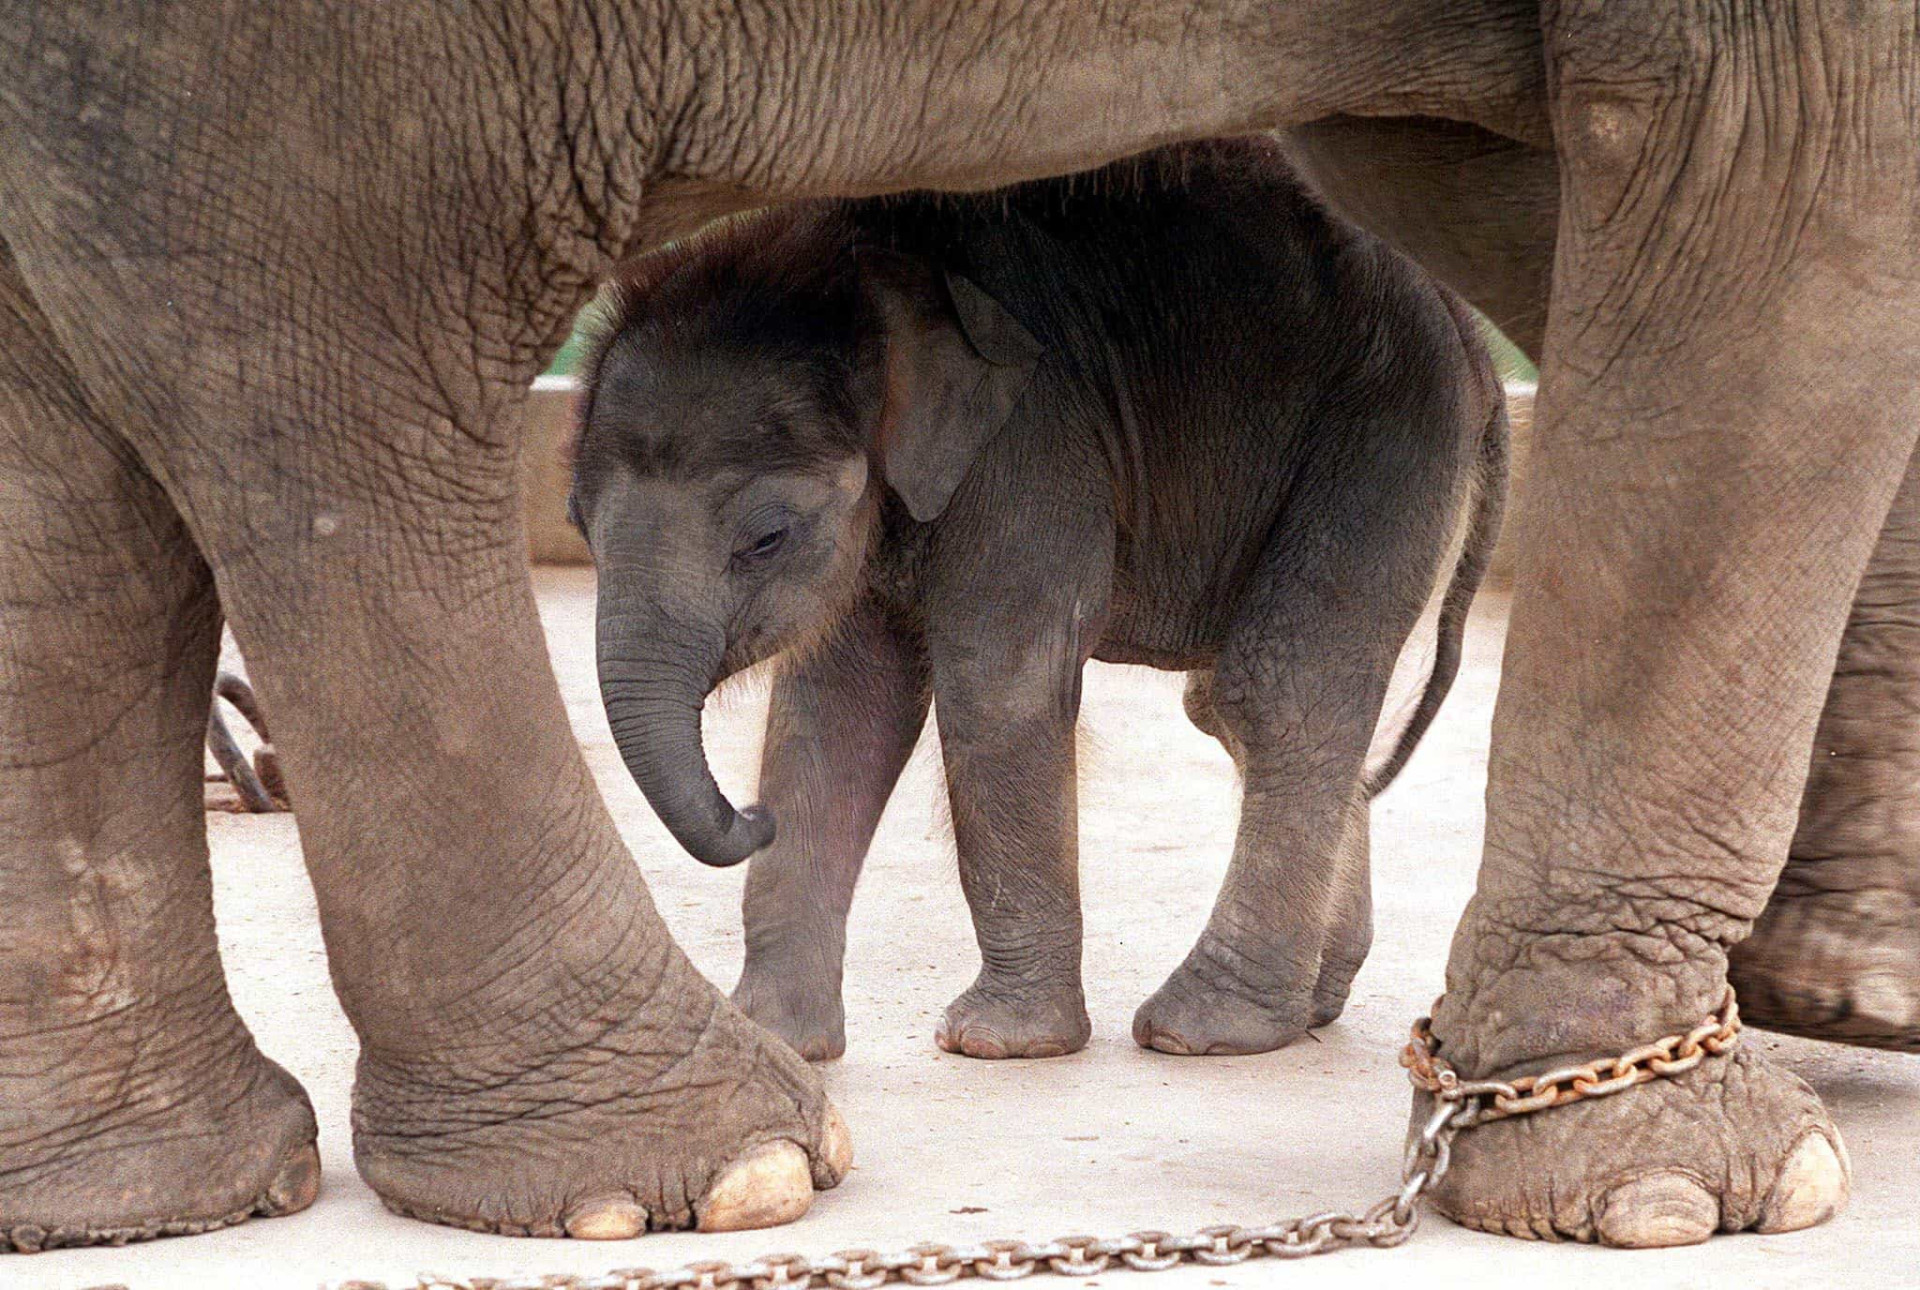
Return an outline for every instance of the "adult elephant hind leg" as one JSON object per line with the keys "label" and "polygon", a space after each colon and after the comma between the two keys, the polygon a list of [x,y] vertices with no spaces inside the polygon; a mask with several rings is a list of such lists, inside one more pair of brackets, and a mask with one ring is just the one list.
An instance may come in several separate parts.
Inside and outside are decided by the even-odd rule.
{"label": "adult elephant hind leg", "polygon": [[221,623],[211,577],[167,499],[95,415],[0,245],[0,892],[0,1249],[35,1250],[191,1233],[306,1207],[320,1182],[314,1120],[304,1090],[260,1052],[229,1001],[216,943],[201,798],[202,752]]}
{"label": "adult elephant hind leg", "polygon": [[1912,462],[1854,602],[1814,742],[1809,777],[1787,865],[1751,935],[1730,953],[1730,973],[1748,1021],[1791,1033],[1867,1046],[1920,1051],[1920,465]]}
{"label": "adult elephant hind leg", "polygon": [[[1561,6],[1546,26],[1565,194],[1533,469],[1517,522],[1518,589],[1493,737],[1485,856],[1476,894],[1456,935],[1434,1028],[1442,1055],[1468,1077],[1525,1073],[1621,1052],[1698,1024],[1724,997],[1728,951],[1763,908],[1788,848],[1812,741],[1849,608],[1920,428],[1920,347],[1915,347],[1914,112],[1909,79],[1888,60],[1913,56],[1913,14],[1829,15],[1815,3],[1793,24],[1611,1]],[[1748,1048],[1610,1098],[1478,1127],[1461,1136],[1435,1201],[1456,1220],[1488,1230],[1639,1246],[1698,1242],[1716,1231],[1797,1229],[1823,1220],[1844,1205],[1850,1180],[1838,1132],[1806,1084]]]}

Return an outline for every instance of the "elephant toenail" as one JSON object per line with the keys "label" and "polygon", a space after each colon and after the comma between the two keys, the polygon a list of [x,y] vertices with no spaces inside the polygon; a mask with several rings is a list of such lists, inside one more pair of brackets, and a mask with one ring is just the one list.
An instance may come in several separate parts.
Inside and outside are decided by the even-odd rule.
{"label": "elephant toenail", "polygon": [[794,1221],[806,1213],[813,1197],[812,1169],[805,1150],[791,1141],[781,1140],[761,1144],[726,1166],[696,1209],[700,1232],[744,1230],[774,1226]]}
{"label": "elephant toenail", "polygon": [[853,1157],[853,1143],[849,1128],[837,1108],[829,1105],[819,1151],[812,1172],[814,1186],[818,1189],[830,1189],[842,1181],[852,1167]]}
{"label": "elephant toenail", "polygon": [[569,1209],[563,1220],[564,1231],[571,1238],[589,1240],[615,1240],[630,1239],[646,1232],[648,1220],[647,1210],[625,1193],[610,1193],[578,1202]]}
{"label": "elephant toenail", "polygon": [[318,1193],[322,1170],[319,1154],[314,1143],[305,1143],[289,1155],[266,1190],[259,1211],[263,1216],[280,1216],[303,1210],[312,1204]]}
{"label": "elephant toenail", "polygon": [[1850,1164],[1838,1135],[1816,1130],[1805,1135],[1790,1154],[1754,1227],[1761,1233],[1789,1232],[1815,1226],[1833,1217],[1846,1204],[1850,1191]]}
{"label": "elephant toenail", "polygon": [[1702,1243],[1718,1229],[1720,1216],[1718,1200],[1692,1176],[1671,1170],[1640,1176],[1613,1189],[1600,1203],[1596,1227],[1602,1243],[1627,1248],[1666,1247]]}

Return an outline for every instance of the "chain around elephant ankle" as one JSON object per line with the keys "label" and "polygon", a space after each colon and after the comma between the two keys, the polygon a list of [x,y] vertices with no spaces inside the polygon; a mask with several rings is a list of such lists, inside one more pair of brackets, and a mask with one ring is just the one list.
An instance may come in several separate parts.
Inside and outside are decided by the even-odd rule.
{"label": "chain around elephant ankle", "polygon": [[1414,1084],[1447,1103],[1469,1109],[1457,1125],[1462,1128],[1617,1093],[1659,1078],[1676,1076],[1732,1049],[1738,1042],[1741,1025],[1735,993],[1730,985],[1718,1010],[1684,1034],[1670,1035],[1612,1057],[1556,1068],[1511,1080],[1465,1080],[1438,1054],[1429,1016],[1418,1019],[1400,1059]]}
{"label": "chain around elephant ankle", "polygon": [[[560,1275],[506,1280],[420,1277],[411,1290],[744,1290],[876,1290],[895,1281],[918,1287],[941,1286],[970,1277],[1002,1282],[1036,1276],[1086,1277],[1109,1271],[1158,1271],[1189,1263],[1222,1267],[1261,1257],[1294,1259],[1362,1245],[1384,1248],[1404,1243],[1418,1227],[1421,1199],[1448,1173],[1455,1136],[1477,1124],[1613,1093],[1653,1079],[1679,1074],[1733,1048],[1741,1026],[1731,988],[1718,1012],[1692,1029],[1608,1058],[1508,1081],[1464,1081],[1436,1052],[1427,1017],[1418,1021],[1401,1059],[1414,1083],[1438,1099],[1421,1130],[1407,1145],[1400,1188],[1362,1213],[1330,1211],[1255,1227],[1219,1225],[1186,1235],[1146,1230],[1115,1238],[1071,1236],[1040,1243],[1004,1239],[962,1246],[928,1243],[890,1254],[856,1248],[813,1260],[794,1254],[769,1255],[746,1263],[702,1260],[668,1272],[628,1268],[597,1276]],[[384,1282],[341,1282],[337,1290],[388,1290]]]}

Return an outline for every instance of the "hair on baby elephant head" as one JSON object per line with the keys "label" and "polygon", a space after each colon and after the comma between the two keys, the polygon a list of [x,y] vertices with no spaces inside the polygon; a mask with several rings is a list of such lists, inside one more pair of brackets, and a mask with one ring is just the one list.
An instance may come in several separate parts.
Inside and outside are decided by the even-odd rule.
{"label": "hair on baby elephant head", "polygon": [[975,283],[927,259],[861,243],[843,207],[813,204],[742,219],[637,262],[617,280],[583,375],[570,510],[591,546],[599,573],[597,645],[603,702],[624,761],[662,820],[689,852],[710,865],[735,864],[773,840],[773,820],[759,807],[736,812],[712,779],[699,735],[703,699],[727,675],[827,633],[860,595],[886,489],[896,494],[914,521],[931,522],[944,513],[978,456],[1012,412],[1040,357],[1040,346],[1012,315]]}

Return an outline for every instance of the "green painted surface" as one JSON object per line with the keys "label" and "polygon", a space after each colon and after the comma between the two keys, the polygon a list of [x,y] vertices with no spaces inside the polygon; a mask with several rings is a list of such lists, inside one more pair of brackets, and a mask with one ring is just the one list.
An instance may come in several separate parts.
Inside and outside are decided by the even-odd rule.
{"label": "green painted surface", "polygon": [[[1530,382],[1538,379],[1537,368],[1518,348],[1484,318],[1480,317],[1483,333],[1502,380]],[[579,315],[572,335],[556,354],[548,369],[548,375],[570,375],[575,372],[586,346],[586,337],[596,306],[590,304]]]}
{"label": "green painted surface", "polygon": [[1508,382],[1537,382],[1538,372],[1536,365],[1515,345],[1485,318],[1476,314],[1481,326],[1484,338],[1502,380]]}

